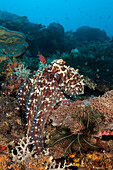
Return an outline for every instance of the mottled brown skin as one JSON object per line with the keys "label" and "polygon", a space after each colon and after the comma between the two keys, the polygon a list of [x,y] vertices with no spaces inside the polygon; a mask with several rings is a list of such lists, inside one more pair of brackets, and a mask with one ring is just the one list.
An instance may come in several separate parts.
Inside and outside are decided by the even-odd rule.
{"label": "mottled brown skin", "polygon": [[[45,68],[37,73],[33,78],[29,80],[29,82],[24,84],[20,90],[18,94],[18,101],[20,106],[24,109],[26,109],[27,124],[28,130],[29,135],[32,136],[32,141],[33,139],[38,154],[40,154],[42,150],[44,141],[43,143],[44,128],[47,121],[48,116],[50,115],[52,110],[56,105],[56,104],[61,102],[61,104],[63,100],[67,100],[65,96],[65,94],[70,95],[70,96],[82,94],[84,91],[84,85],[82,77],[79,75],[78,70],[74,70],[74,68],[68,67],[64,65],[64,61],[60,59],[61,60],[54,60],[50,66]],[[68,103],[71,101],[67,102]]]}

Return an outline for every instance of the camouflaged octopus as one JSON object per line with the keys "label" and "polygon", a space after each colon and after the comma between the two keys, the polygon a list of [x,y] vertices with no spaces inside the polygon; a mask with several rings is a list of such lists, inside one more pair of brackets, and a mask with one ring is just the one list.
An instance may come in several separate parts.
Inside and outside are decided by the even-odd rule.
{"label": "camouflaged octopus", "polygon": [[31,136],[35,146],[34,146],[38,154],[41,154],[43,147],[44,143],[43,139],[44,133],[44,128],[48,118],[55,106],[59,103],[63,101],[68,104],[69,100],[65,98],[65,94],[70,96],[74,96],[79,95],[84,93],[84,84],[83,79],[78,72],[78,70],[73,69],[75,68],[67,67],[65,64],[64,66],[65,62],[61,59],[57,60],[55,60],[47,67],[46,67],[42,70],[38,70],[38,71],[34,77],[32,78],[22,86],[18,93],[18,102],[22,109],[25,110],[26,108],[27,127],[29,136]]}

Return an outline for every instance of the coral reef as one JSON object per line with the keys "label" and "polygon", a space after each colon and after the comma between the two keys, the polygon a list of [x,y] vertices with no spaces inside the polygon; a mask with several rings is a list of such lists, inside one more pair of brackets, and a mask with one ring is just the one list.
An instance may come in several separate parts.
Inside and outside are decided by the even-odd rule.
{"label": "coral reef", "polygon": [[[15,99],[7,97],[1,96],[0,100],[1,118],[0,117],[1,122],[0,131],[2,131],[0,138],[2,139],[0,145],[0,151],[2,155],[0,155],[0,166],[2,170],[4,166],[7,169],[46,169],[70,167],[70,162],[73,161],[73,166],[80,167],[92,168],[92,169],[96,166],[107,168],[113,168],[112,161],[113,157],[112,156],[113,147],[112,142],[112,138],[108,141],[103,141],[103,137],[108,136],[113,136],[113,115],[112,117],[113,109],[113,90],[107,92],[102,96],[90,98],[85,100],[71,101],[75,100],[74,96],[84,93],[84,88],[83,77],[81,77],[77,70],[66,66],[64,60],[54,60],[48,67],[44,67],[36,72],[33,78],[29,79],[20,89],[18,95],[18,100],[23,110],[23,114],[25,114],[25,110],[27,106],[28,117],[27,121],[28,123],[27,132],[25,128],[25,122],[22,121],[20,115],[21,113],[18,106],[16,102],[14,102]],[[72,153],[76,152],[77,154],[74,159],[61,166],[61,163],[52,160],[64,157]],[[34,157],[36,149],[35,146],[39,147],[38,146],[43,148],[43,144],[50,150],[48,156],[44,155],[40,155],[36,158]],[[14,59],[14,63],[9,64],[10,69],[6,71],[8,77],[11,77],[13,71],[19,71],[17,70],[13,70],[12,64],[15,66],[14,68],[18,68],[18,63]],[[92,84],[92,81],[86,77],[86,84],[91,88],[95,88],[95,84]],[[29,133],[29,139],[24,146],[25,139],[24,134]],[[13,148],[12,157],[10,152],[10,160],[9,157],[9,150],[11,152],[9,145]],[[35,145],[31,151],[28,145],[30,145],[35,142]],[[95,152],[98,150],[105,151],[105,153]],[[79,151],[85,158],[78,155]],[[16,77],[22,77],[17,74]],[[43,141],[43,137],[45,137],[45,142]],[[78,80],[80,85],[78,88]],[[48,98],[51,100],[49,104]],[[35,122],[37,119],[38,123]],[[102,160],[100,164],[100,159]],[[37,151],[40,153],[40,150]],[[48,109],[47,111],[44,109]]]}
{"label": "coral reef", "polygon": [[[29,64],[29,68],[37,70],[38,68],[38,58],[36,57],[39,50],[46,57],[50,64],[51,59],[53,55],[57,50],[61,54],[60,57],[64,59],[70,66],[80,70],[80,74],[87,76],[93,80],[97,85],[96,90],[103,93],[109,90],[113,89],[112,85],[113,83],[113,77],[112,79],[113,71],[112,72],[113,65],[113,61],[112,57],[113,49],[113,41],[106,35],[105,31],[102,31],[97,28],[86,27],[82,27],[78,28],[75,32],[71,31],[65,32],[63,26],[59,24],[54,22],[47,26],[48,27],[43,26],[40,24],[35,24],[28,21],[27,17],[24,16],[22,17],[9,13],[5,11],[0,11],[0,24],[10,30],[12,30],[22,32],[25,34],[27,43],[29,44],[29,51],[31,55],[26,57],[31,61],[25,64]],[[74,53],[70,53],[72,49],[76,49],[80,52],[75,55]],[[0,61],[3,61],[7,59],[6,55],[4,54],[4,56],[0,57]],[[1,49],[1,54],[6,53],[5,52],[5,51]],[[58,59],[59,57],[54,55],[54,59]],[[63,55],[64,52],[65,55]],[[78,39],[77,37],[78,34]]]}
{"label": "coral reef", "polygon": [[23,120],[21,119],[20,110],[16,102],[15,98],[11,97],[10,98],[6,96],[7,97],[1,96],[0,99],[0,140],[1,138],[0,142],[0,146],[5,145],[6,147],[12,143],[14,144],[20,137],[24,136],[25,132],[25,124]]}
{"label": "coral reef", "polygon": [[82,41],[95,41],[104,42],[109,40],[111,39],[107,36],[105,31],[104,30],[100,31],[102,30],[96,28],[92,28],[88,26],[84,26],[80,27],[76,30],[75,35],[77,40]]}
{"label": "coral reef", "polygon": [[4,27],[0,26],[0,59],[1,61],[6,59],[4,58],[9,58],[9,56],[15,57],[20,56],[24,53],[25,53],[26,50],[28,46],[28,44],[25,40],[25,38],[24,34],[20,33],[21,32],[12,31]]}
{"label": "coral reef", "polygon": [[[84,92],[84,85],[82,77],[78,72],[78,70],[73,69],[75,68],[68,67],[63,64],[66,63],[62,60],[60,59],[58,60],[54,60],[50,66],[49,67],[45,67],[42,71],[37,72],[37,74],[28,82],[23,85],[19,92],[17,97],[19,104],[23,110],[27,110],[26,112],[27,116],[28,132],[32,137],[35,142],[36,149],[38,153],[41,153],[41,151],[43,147],[43,132],[47,119],[51,112],[54,107],[60,102],[65,99],[66,101],[66,97],[65,94],[67,95],[74,96],[85,93]],[[27,108],[26,106],[27,103]]]}
{"label": "coral reef", "polygon": [[[113,84],[113,60],[112,56],[113,50],[113,40],[108,37],[105,32],[97,28],[81,27],[74,31],[65,32],[63,26],[54,22],[45,27],[44,25],[31,23],[25,16],[22,17],[0,10],[0,85],[0,169],[18,169],[16,170],[31,169],[86,169],[113,169]],[[46,60],[41,56],[40,61],[37,54],[42,53]],[[68,67],[66,66],[64,61],[66,61]],[[43,151],[47,149],[47,152]]]}
{"label": "coral reef", "polygon": [[[113,167],[113,154],[112,152],[106,153],[107,152],[102,153],[96,152],[97,151],[89,153],[87,153],[82,159],[80,156],[80,158],[75,154],[68,156],[67,161],[66,160],[62,163],[56,163],[58,162],[54,160],[53,161],[51,156],[48,156],[44,154],[39,156],[40,157],[34,158],[32,157],[20,163],[16,162],[11,162],[11,160],[4,154],[0,154],[0,169],[3,170],[5,169],[10,170],[33,170],[54,170],[63,170],[68,169],[66,170],[73,169],[79,170],[82,169],[90,169],[94,170],[99,169],[107,169],[111,170]],[[70,163],[71,160],[74,163]]]}
{"label": "coral reef", "polygon": [[102,114],[103,115],[105,120],[100,124],[101,128],[106,129],[112,130],[113,128],[113,90],[107,92],[101,97],[96,97],[94,98],[89,100],[91,108],[98,113]]}
{"label": "coral reef", "polygon": [[58,163],[54,160],[53,162],[52,156],[48,156],[44,154],[39,156],[35,158],[31,157],[28,159],[27,159],[20,163],[16,162],[11,162],[11,161],[5,154],[1,154],[0,157],[0,169],[3,170],[5,169],[10,170],[48,170],[46,169],[51,170],[64,170],[69,167],[71,167],[72,163],[66,164],[66,160],[65,159],[64,163]]}
{"label": "coral reef", "polygon": [[76,101],[72,103],[68,106],[66,105],[60,106],[56,109],[53,110],[51,116],[50,114],[49,119],[46,131],[46,138],[45,142],[47,146],[51,146],[50,151],[51,155],[54,155],[54,158],[58,158],[63,157],[63,155],[67,153],[69,154],[70,150],[73,152],[79,152],[80,147],[82,151],[89,149],[94,149],[98,147],[103,148],[107,151],[109,151],[113,149],[112,145],[107,146],[107,142],[106,144],[102,143],[99,139],[104,135],[113,135],[113,114],[112,116],[113,110],[113,91],[108,91],[110,92],[107,92],[101,97],[90,98],[89,100],[77,101]]}
{"label": "coral reef", "polygon": [[113,153],[112,151],[108,153],[104,152],[102,153],[96,152],[98,151],[94,151],[92,152],[85,154],[87,155],[82,155],[82,158],[81,156],[79,157],[78,158],[76,153],[68,156],[67,161],[68,159],[68,163],[71,160],[73,160],[73,165],[71,166],[77,166],[78,168],[78,170],[89,170],[87,169],[91,170],[89,169],[94,170],[101,169],[105,170],[103,169],[107,169],[111,170],[113,167]]}
{"label": "coral reef", "polygon": [[12,62],[12,60],[9,60],[9,61],[6,68],[5,67],[3,72],[2,70],[2,74],[5,78],[5,81],[1,84],[2,88],[4,91],[4,93],[10,95],[15,92],[18,91],[18,90],[27,79],[29,78],[31,70],[26,68],[26,65],[25,67],[24,63],[19,62],[18,63],[14,57]]}
{"label": "coral reef", "polygon": [[[16,154],[13,153],[15,150],[12,150],[12,153],[13,158],[12,160],[17,163],[17,162],[29,169],[29,168],[36,169],[40,169],[38,170],[43,169],[41,170],[45,169],[49,169],[48,168],[52,170],[52,169],[56,168],[57,164],[55,160],[53,162],[53,157],[51,156],[49,156],[49,150],[47,149],[48,150],[43,150],[43,154],[36,156],[34,150],[34,149],[33,147],[31,151],[30,149],[29,146],[33,144],[33,140],[31,143],[30,141],[31,137],[28,137],[28,134],[27,136],[22,138],[22,139],[19,140],[18,144],[19,145],[15,147],[16,150]],[[64,168],[71,166],[70,162],[69,165],[66,165],[66,159],[63,164],[62,169],[66,169]],[[58,164],[58,169],[62,168],[61,167],[61,163]],[[9,167],[13,167],[13,163],[12,165]],[[33,156],[33,155],[35,155],[34,159]]]}
{"label": "coral reef", "polygon": [[16,153],[17,154],[14,154],[14,150],[12,150],[12,152],[13,160],[12,158],[13,161],[22,162],[27,159],[31,157],[32,157],[33,153],[34,155],[34,150],[30,151],[29,146],[30,145],[34,144],[33,143],[33,142],[34,141],[30,142],[31,137],[28,137],[28,133],[27,136],[22,138],[23,139],[19,139],[19,143],[18,141],[19,145],[15,147]]}
{"label": "coral reef", "polygon": [[[50,123],[52,120],[52,126],[49,122],[48,124],[46,138],[47,140],[45,141],[47,145],[51,146],[50,148],[50,152],[53,156],[54,154],[54,158],[59,158],[70,153],[71,152],[79,152],[81,147],[81,150],[84,150],[82,151],[89,149],[87,148],[93,149],[97,148],[96,146],[97,144],[95,139],[91,138],[91,135],[94,134],[99,131],[98,123],[101,122],[102,116],[103,115],[98,115],[92,111],[89,111],[89,108],[84,107],[82,102],[78,101],[74,102],[68,106],[62,105],[64,106],[60,106],[55,110],[53,111],[51,116],[50,117]],[[89,142],[89,146],[88,144]]]}

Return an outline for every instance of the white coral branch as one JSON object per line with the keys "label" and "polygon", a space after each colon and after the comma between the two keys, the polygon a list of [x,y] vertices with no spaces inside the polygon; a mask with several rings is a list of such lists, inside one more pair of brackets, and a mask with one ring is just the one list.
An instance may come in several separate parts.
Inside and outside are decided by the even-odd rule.
{"label": "white coral branch", "polygon": [[34,142],[32,141],[31,143],[30,139],[31,141],[31,137],[28,136],[28,133],[25,138],[24,136],[22,139],[19,139],[19,143],[18,146],[15,147],[15,148],[17,152],[16,156],[14,153],[14,150],[12,150],[13,161],[21,162],[32,156],[34,153],[34,147],[32,151],[31,152],[28,146],[32,145]]}

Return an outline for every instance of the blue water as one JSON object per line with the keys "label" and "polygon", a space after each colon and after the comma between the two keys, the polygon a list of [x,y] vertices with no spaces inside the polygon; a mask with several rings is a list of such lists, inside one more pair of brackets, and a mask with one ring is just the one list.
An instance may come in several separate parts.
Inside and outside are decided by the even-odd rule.
{"label": "blue water", "polygon": [[105,30],[108,35],[111,36],[113,35],[113,7],[113,0],[1,0],[0,5],[0,10],[6,11],[9,12],[20,15],[21,16],[27,16],[29,20],[30,21],[36,23],[47,25],[52,22],[57,22],[64,26],[66,32],[68,30],[73,30],[75,31],[78,27],[83,26],[87,26],[99,28],[102,30]]}

